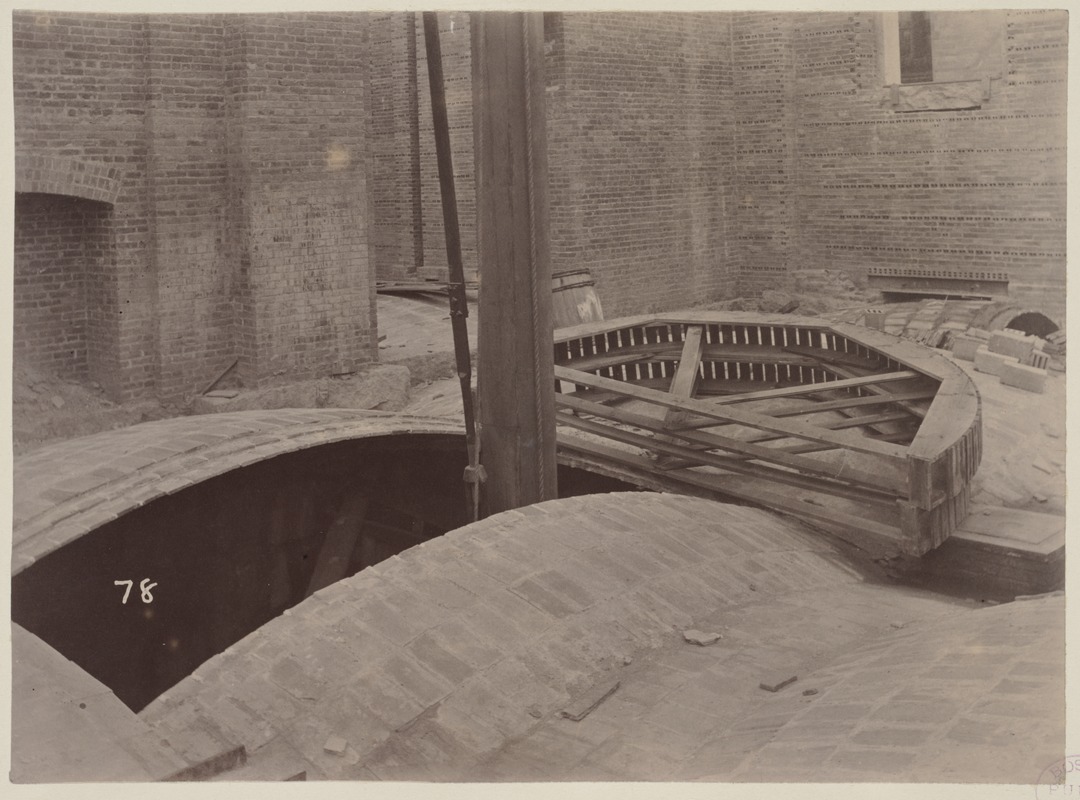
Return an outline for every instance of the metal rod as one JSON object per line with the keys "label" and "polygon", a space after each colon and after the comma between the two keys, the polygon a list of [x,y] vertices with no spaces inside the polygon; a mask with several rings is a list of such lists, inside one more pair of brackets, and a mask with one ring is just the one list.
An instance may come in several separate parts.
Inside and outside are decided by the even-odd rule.
{"label": "metal rod", "polygon": [[470,518],[475,521],[478,516],[479,486],[482,476],[478,468],[479,455],[471,386],[471,363],[467,331],[467,307],[452,156],[447,115],[438,18],[436,12],[423,12],[423,19],[436,151],[445,233],[445,240],[449,272],[448,294],[457,370],[462,395],[469,468],[466,472],[466,479]]}

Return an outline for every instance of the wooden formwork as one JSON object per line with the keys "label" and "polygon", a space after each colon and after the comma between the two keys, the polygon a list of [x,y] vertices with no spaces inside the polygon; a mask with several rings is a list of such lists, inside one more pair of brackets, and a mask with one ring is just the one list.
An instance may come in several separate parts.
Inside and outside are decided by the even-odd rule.
{"label": "wooden formwork", "polygon": [[980,399],[974,385],[954,363],[924,347],[869,328],[798,317],[705,312],[676,317],[653,315],[581,325],[555,332],[555,358],[560,460],[655,488],[733,498],[769,507],[822,524],[854,542],[917,556],[941,544],[967,515],[969,484],[981,457]]}

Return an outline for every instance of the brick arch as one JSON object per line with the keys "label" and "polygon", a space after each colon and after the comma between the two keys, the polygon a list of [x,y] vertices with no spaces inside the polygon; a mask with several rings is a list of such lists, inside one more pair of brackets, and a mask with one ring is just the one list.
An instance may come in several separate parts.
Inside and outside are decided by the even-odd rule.
{"label": "brick arch", "polygon": [[66,195],[114,205],[122,185],[123,173],[118,167],[71,157],[48,156],[37,154],[18,154],[15,159],[15,192],[20,193],[40,193]]}

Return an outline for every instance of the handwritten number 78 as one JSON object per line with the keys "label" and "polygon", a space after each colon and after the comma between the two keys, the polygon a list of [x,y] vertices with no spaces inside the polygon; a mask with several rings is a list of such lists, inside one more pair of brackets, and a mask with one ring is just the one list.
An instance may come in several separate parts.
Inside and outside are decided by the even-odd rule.
{"label": "handwritten number 78", "polygon": [[[150,590],[159,584],[155,583],[149,583],[150,579],[146,578],[141,581],[139,585],[142,601],[147,604],[153,600]],[[130,580],[116,580],[113,585],[120,586],[125,585],[126,587],[122,600],[122,604],[126,604],[128,600],[134,581]]]}

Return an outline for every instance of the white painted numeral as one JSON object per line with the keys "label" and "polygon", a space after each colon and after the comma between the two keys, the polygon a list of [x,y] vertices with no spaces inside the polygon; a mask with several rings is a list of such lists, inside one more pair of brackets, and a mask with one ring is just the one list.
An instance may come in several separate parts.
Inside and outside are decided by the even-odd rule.
{"label": "white painted numeral", "polygon": [[[150,591],[159,584],[155,582],[151,583],[149,578],[145,578],[140,582],[139,586],[141,594],[141,599],[146,605],[154,601]],[[127,585],[122,599],[122,604],[126,604],[134,583],[132,580],[116,580],[113,584],[117,586]]]}

